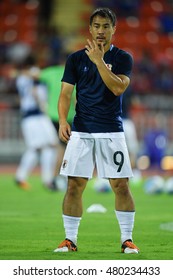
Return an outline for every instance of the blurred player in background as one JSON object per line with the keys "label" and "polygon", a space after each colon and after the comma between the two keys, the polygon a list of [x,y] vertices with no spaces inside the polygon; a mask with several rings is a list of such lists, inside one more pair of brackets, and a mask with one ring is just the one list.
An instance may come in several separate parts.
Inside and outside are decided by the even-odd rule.
{"label": "blurred player in background", "polygon": [[32,59],[28,58],[25,63],[16,79],[16,86],[19,94],[20,100],[20,107],[22,120],[21,121],[21,127],[23,135],[27,148],[22,157],[18,168],[16,174],[16,182],[18,186],[24,189],[28,189],[29,185],[27,182],[27,178],[37,164],[40,158],[41,172],[41,176],[43,184],[47,187],[51,189],[54,187],[54,177],[55,169],[57,158],[57,152],[58,138],[57,133],[50,119],[46,114],[47,108],[47,101],[48,95],[46,86],[42,83],[40,81],[38,78],[40,70],[36,67],[34,67]]}
{"label": "blurred player in background", "polygon": [[[65,231],[65,240],[53,252],[60,252],[77,251],[77,241],[78,231],[82,215],[82,195],[89,179],[92,178],[95,165],[99,177],[109,179],[110,184],[115,195],[115,213],[120,227],[121,235],[121,251],[124,253],[137,253],[140,251],[133,242],[132,237],[135,215],[135,205],[130,191],[128,178],[132,177],[132,171],[124,134],[121,116],[122,95],[130,83],[130,77],[133,61],[130,54],[118,48],[111,44],[112,37],[116,30],[116,15],[109,8],[97,8],[91,16],[89,29],[93,40],[88,40],[85,49],[76,52],[69,56],[66,63],[64,74],[62,80],[62,87],[58,105],[60,126],[59,133],[61,140],[68,143],[61,168],[61,174],[68,177],[68,185],[63,204],[63,219]],[[76,88],[77,103],[76,106],[76,114],[71,128],[67,121],[67,117],[70,106],[71,98],[75,84]]]}
{"label": "blurred player in background", "polygon": [[122,109],[123,127],[127,145],[129,153],[131,164],[133,171],[134,177],[131,179],[136,181],[141,178],[141,174],[138,168],[137,167],[137,160],[139,149],[139,142],[138,140],[136,128],[134,123],[130,116],[130,112],[129,111],[131,107],[131,102],[132,94],[128,88],[124,93],[123,100]]}

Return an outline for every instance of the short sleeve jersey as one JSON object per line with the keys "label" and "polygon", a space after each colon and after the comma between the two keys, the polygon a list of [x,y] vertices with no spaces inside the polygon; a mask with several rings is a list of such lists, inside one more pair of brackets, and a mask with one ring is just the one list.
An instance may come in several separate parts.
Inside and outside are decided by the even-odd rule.
{"label": "short sleeve jersey", "polygon": [[[85,52],[85,48],[70,55],[67,60],[63,76],[62,81],[71,84],[76,85],[76,112],[72,126],[72,131],[95,133],[122,132],[123,130],[121,114],[122,114],[122,99],[123,95],[119,96],[115,96],[104,83],[95,64],[91,61]],[[113,45],[111,45],[109,50],[104,54],[104,60],[108,68],[115,74],[122,74],[130,77],[133,63],[133,59],[131,55],[125,51],[118,48]]]}

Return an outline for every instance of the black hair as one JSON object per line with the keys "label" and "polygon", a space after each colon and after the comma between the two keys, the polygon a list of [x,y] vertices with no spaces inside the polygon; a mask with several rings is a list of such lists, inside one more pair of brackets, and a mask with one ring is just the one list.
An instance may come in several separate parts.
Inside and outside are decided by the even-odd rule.
{"label": "black hair", "polygon": [[17,63],[16,66],[19,70],[24,69],[30,68],[31,67],[35,65],[36,63],[36,59],[34,55],[30,54],[28,56],[24,58],[21,62]]}
{"label": "black hair", "polygon": [[105,18],[109,18],[113,26],[115,26],[117,19],[115,13],[111,10],[108,8],[104,7],[102,8],[98,8],[95,10],[94,11],[91,16],[90,19],[90,24],[91,26],[94,18],[94,17],[99,16]]}

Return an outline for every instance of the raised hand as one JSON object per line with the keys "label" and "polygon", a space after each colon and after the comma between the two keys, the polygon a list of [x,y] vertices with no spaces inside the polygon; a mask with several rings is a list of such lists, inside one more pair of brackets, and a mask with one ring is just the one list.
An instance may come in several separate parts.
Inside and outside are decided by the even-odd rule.
{"label": "raised hand", "polygon": [[85,45],[86,50],[85,52],[88,56],[92,62],[96,64],[100,62],[100,60],[103,60],[104,52],[104,48],[103,43],[101,43],[98,45],[97,46],[96,41],[93,40],[92,42],[88,39],[87,38],[87,43],[89,44]]}

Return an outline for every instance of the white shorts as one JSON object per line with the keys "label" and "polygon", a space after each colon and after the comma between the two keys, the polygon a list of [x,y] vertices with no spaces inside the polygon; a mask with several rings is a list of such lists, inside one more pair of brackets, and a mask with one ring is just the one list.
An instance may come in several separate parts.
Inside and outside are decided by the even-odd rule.
{"label": "white shorts", "polygon": [[34,116],[31,116],[23,119],[21,125],[22,131],[26,145],[31,148],[37,148],[35,149],[41,148],[45,146],[52,145],[57,145],[58,141],[59,141],[58,138],[56,130],[53,125],[50,119],[45,115],[38,115]]}
{"label": "white shorts", "polygon": [[133,177],[133,175],[128,152],[124,134],[123,132],[117,133],[83,133],[73,132],[67,145],[60,171],[60,174],[66,176],[82,177],[87,178],[92,178],[94,169],[96,167],[98,177],[103,178],[128,178]]}
{"label": "white shorts", "polygon": [[124,131],[127,145],[129,153],[135,156],[136,158],[139,149],[139,145],[136,131],[136,128],[132,120],[128,119],[124,119],[123,122]]}

